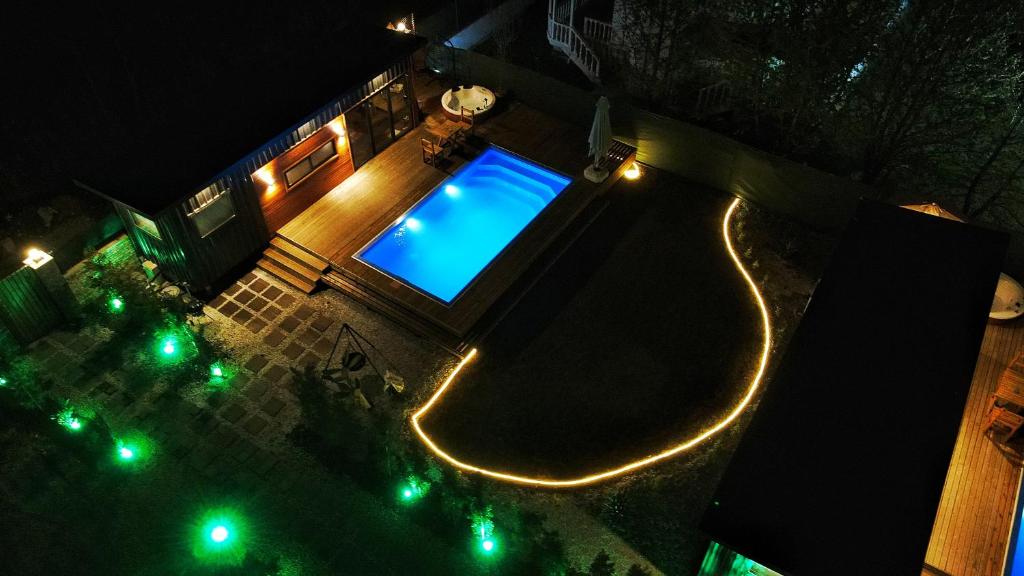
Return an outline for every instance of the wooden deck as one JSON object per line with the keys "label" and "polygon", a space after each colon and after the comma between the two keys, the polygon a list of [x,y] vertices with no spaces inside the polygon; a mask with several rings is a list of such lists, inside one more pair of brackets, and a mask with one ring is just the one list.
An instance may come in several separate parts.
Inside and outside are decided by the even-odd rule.
{"label": "wooden deck", "polygon": [[989,396],[995,391],[1000,374],[1024,348],[1024,323],[1018,321],[1007,325],[989,324],[984,337],[967,403],[926,555],[926,565],[942,572],[926,570],[922,573],[930,575],[945,573],[955,576],[999,576],[1012,524],[1016,492],[1020,477],[1020,469],[1007,460],[990,440],[983,436],[981,428]]}
{"label": "wooden deck", "polygon": [[491,143],[573,177],[573,181],[449,307],[385,275],[352,257],[365,245],[469,159],[458,155],[442,171],[422,163],[420,140],[426,133],[423,125],[405,135],[280,230],[277,234],[330,262],[336,282],[325,276],[330,285],[344,289],[347,283],[358,283],[361,289],[345,291],[421,333],[425,324],[437,329],[431,336],[450,336],[445,343],[456,348],[475,325],[558,234],[596,197],[616,181],[635,156],[632,147],[613,161],[613,175],[600,185],[585,180],[581,174],[588,162],[586,131],[514,101],[504,110],[478,124],[471,140],[483,147]]}

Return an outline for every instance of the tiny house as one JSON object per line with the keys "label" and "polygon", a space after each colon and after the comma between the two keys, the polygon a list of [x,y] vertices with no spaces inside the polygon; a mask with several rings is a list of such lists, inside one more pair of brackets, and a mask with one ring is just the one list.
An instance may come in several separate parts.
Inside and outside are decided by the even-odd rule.
{"label": "tiny house", "polygon": [[80,60],[92,67],[82,89],[110,119],[92,139],[88,166],[75,172],[75,184],[112,201],[138,254],[170,279],[203,291],[264,248],[276,230],[314,203],[419,121],[412,79],[414,54],[425,40],[410,34],[354,23],[331,25],[331,19],[272,13],[238,15],[240,8],[213,15],[175,15],[144,29],[104,21],[105,30],[77,44]]}

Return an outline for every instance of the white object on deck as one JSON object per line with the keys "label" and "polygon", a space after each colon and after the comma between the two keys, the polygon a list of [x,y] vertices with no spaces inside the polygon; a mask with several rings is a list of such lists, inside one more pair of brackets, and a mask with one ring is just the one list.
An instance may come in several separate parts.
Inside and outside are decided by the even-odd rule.
{"label": "white object on deck", "polygon": [[1024,314],[1024,287],[1014,279],[1004,273],[1000,275],[989,316],[993,320],[1011,320]]}

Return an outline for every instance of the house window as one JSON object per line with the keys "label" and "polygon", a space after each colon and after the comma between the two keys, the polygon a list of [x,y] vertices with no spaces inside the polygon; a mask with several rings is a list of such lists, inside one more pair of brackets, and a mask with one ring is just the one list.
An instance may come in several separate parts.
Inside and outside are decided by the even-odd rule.
{"label": "house window", "polygon": [[313,119],[298,127],[295,131],[296,142],[302,141],[312,135],[316,130],[316,120]]}
{"label": "house window", "polygon": [[321,166],[337,156],[337,153],[334,140],[331,139],[285,171],[284,173],[287,186],[291,187],[298,183],[308,176]]}
{"label": "house window", "polygon": [[236,216],[229,188],[220,185],[220,183],[216,183],[201,191],[187,201],[185,206],[188,217],[192,220],[200,236],[204,238]]}
{"label": "house window", "polygon": [[159,231],[154,221],[136,212],[132,211],[131,212],[132,219],[135,227],[160,240],[161,238]]}

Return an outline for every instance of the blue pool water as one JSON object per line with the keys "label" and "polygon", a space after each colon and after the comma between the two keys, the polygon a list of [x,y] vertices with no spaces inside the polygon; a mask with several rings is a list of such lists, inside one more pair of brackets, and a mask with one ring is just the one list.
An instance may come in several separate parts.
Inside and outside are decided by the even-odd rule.
{"label": "blue pool water", "polygon": [[357,254],[358,259],[446,303],[451,303],[494,258],[571,182],[570,178],[551,171],[510,153],[492,147],[444,181]]}
{"label": "blue pool water", "polygon": [[1008,550],[1004,572],[1004,576],[1024,576],[1024,521],[1024,487],[1024,478],[1018,490],[1017,508],[1015,512],[1015,517]]}

